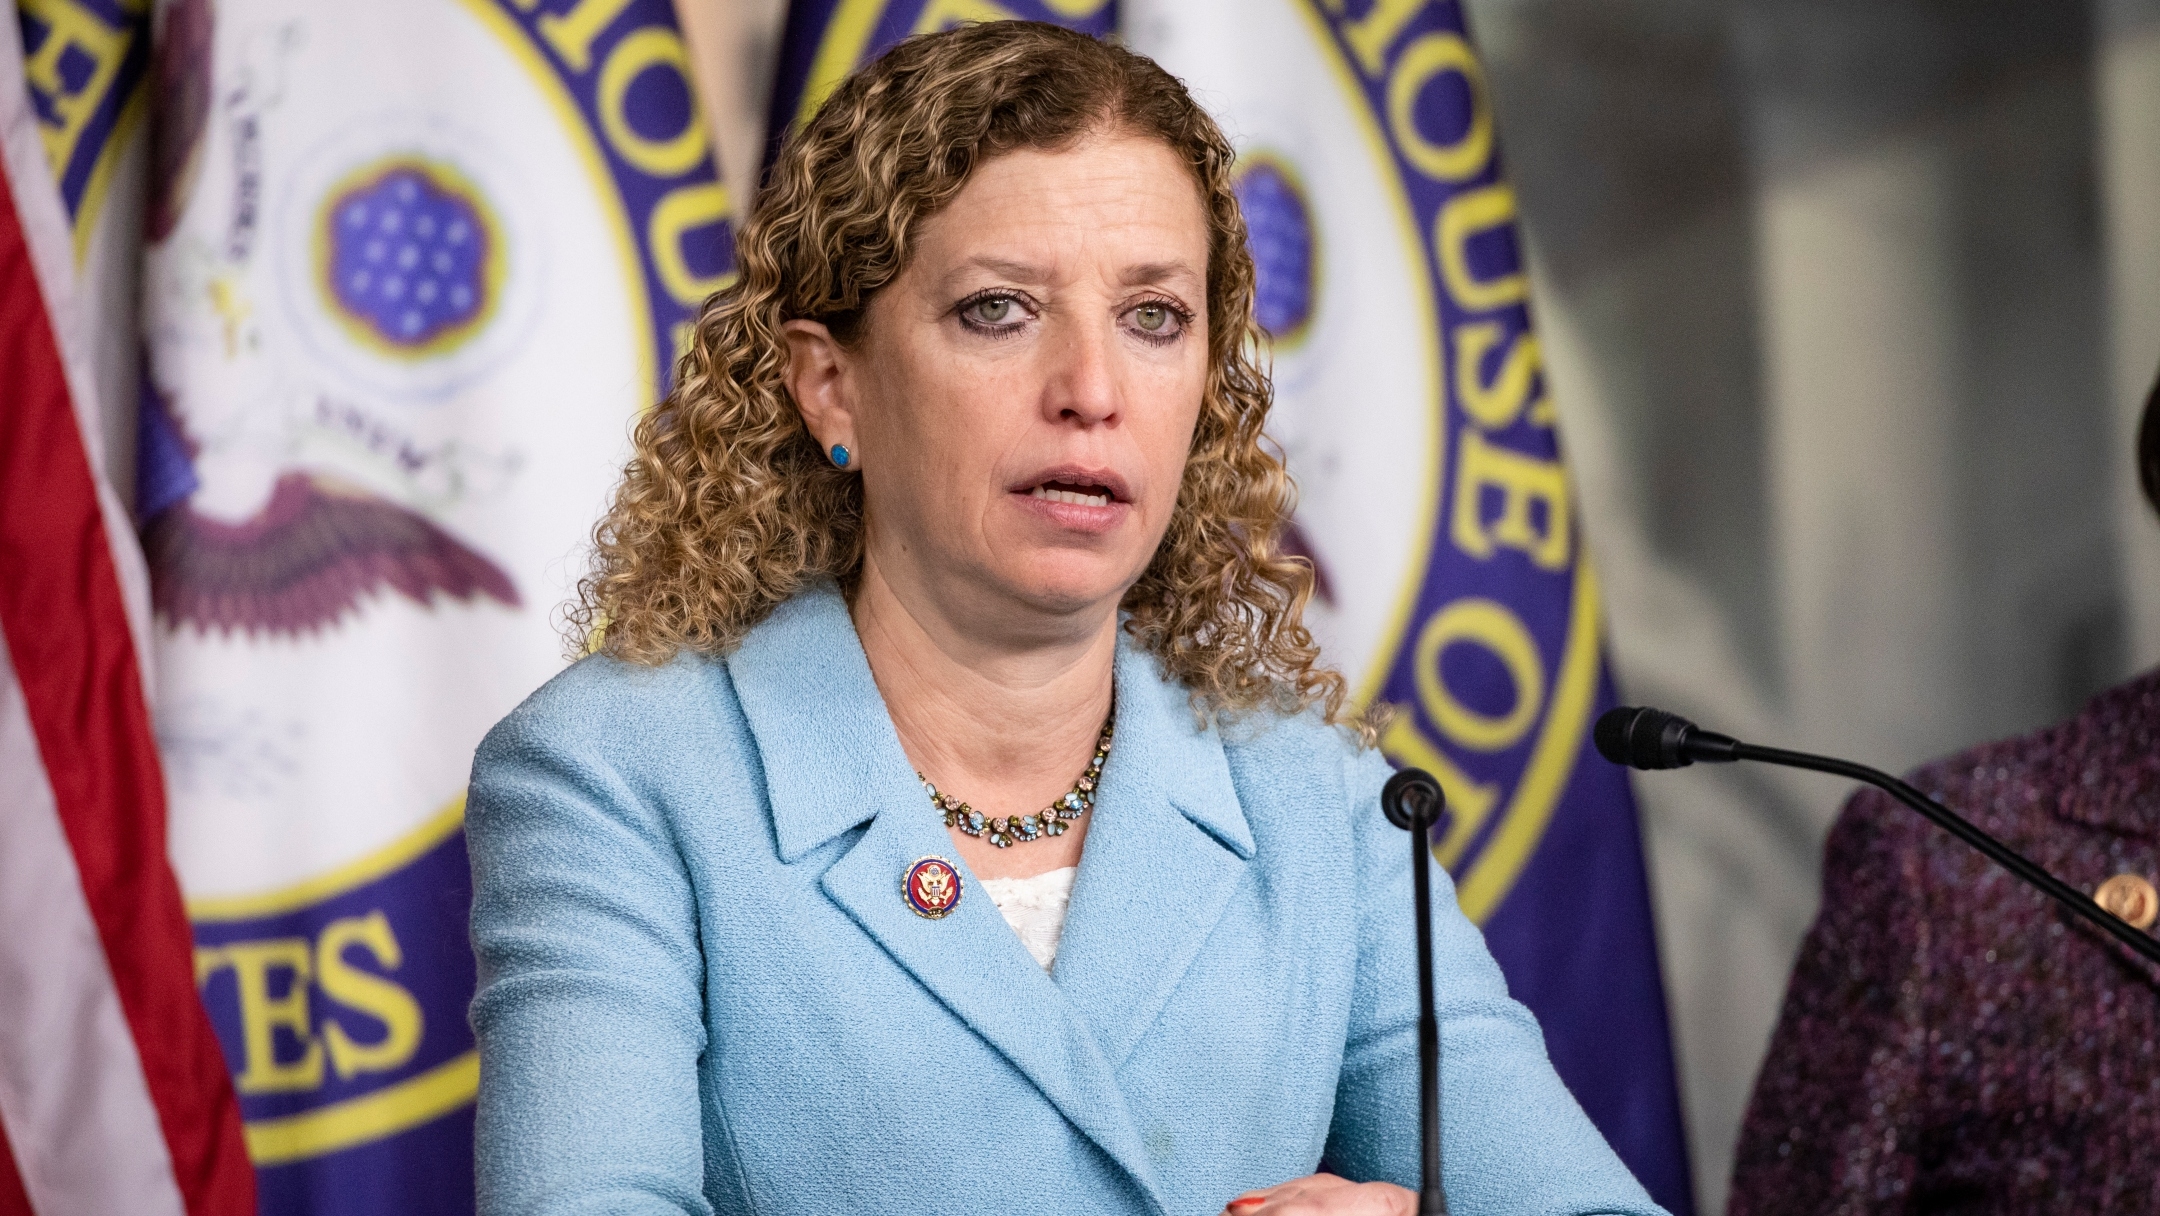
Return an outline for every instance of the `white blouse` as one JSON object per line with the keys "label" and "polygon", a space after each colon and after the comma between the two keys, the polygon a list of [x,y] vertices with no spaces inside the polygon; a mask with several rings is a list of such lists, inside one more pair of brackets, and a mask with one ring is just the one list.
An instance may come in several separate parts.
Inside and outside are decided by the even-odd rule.
{"label": "white blouse", "polygon": [[1027,878],[981,879],[980,884],[1028,951],[1045,970],[1051,969],[1058,948],[1078,867],[1065,867]]}

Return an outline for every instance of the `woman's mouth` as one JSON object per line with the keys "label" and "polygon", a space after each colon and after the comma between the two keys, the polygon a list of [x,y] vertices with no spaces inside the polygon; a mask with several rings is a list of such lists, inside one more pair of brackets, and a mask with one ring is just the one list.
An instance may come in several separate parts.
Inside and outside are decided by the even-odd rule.
{"label": "woman's mouth", "polygon": [[1106,535],[1121,527],[1134,510],[1129,485],[1113,470],[1080,466],[1069,466],[1039,471],[1032,482],[1013,487],[1012,493],[1027,512],[1061,532]]}
{"label": "woman's mouth", "polygon": [[1101,507],[1110,505],[1115,499],[1115,495],[1105,486],[1057,481],[1051,481],[1036,486],[1028,492],[1030,497],[1068,505]]}

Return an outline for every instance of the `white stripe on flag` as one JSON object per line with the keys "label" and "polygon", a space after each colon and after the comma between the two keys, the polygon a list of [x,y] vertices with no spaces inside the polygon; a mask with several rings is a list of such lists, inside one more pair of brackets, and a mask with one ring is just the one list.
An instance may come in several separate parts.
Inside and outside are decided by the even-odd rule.
{"label": "white stripe on flag", "polygon": [[0,1048],[0,1117],[37,1216],[185,1216],[160,1124],[58,814],[5,639],[0,637],[0,770],[10,786],[0,809],[0,924],[8,927],[0,951]]}

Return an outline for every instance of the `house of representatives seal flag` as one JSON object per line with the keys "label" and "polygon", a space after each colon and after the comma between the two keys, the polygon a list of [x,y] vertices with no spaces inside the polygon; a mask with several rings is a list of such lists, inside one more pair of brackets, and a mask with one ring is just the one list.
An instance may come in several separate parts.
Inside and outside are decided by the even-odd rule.
{"label": "house of representatives seal flag", "polygon": [[1330,658],[1350,675],[1361,697],[1396,709],[1382,745],[1392,759],[1436,772],[1446,789],[1453,820],[1435,849],[1521,1000],[1539,1016],[1557,1071],[1655,1198],[1679,1214],[1692,1207],[1674,1067],[1637,819],[1624,775],[1591,752],[1591,723],[1614,698],[1601,655],[1597,581],[1584,555],[1531,316],[1513,195],[1501,169],[1489,96],[1458,4],[1448,0],[1124,0],[1124,37],[1191,85],[1241,147],[1239,191],[1258,268],[1258,319],[1273,338],[1277,403],[1271,427],[1302,490],[1291,545],[1313,558],[1320,580],[1311,620]]}
{"label": "house of representatives seal flag", "polygon": [[384,1216],[473,1211],[473,1104],[480,1068],[465,1011],[475,985],[461,791],[482,733],[565,662],[558,617],[628,450],[628,426],[660,393],[696,307],[732,274],[728,205],[690,89],[686,54],[669,0],[167,0],[158,13],[141,295],[146,357],[139,507],[154,615],[157,729],[171,789],[173,849],[195,937],[194,974],[229,1063],[267,1216]]}
{"label": "house of representatives seal flag", "polygon": [[787,133],[805,122],[844,77],[897,42],[913,34],[931,32],[970,22],[1021,19],[1054,23],[1100,37],[1116,32],[1117,0],[793,0],[788,9],[767,118],[767,163]]}

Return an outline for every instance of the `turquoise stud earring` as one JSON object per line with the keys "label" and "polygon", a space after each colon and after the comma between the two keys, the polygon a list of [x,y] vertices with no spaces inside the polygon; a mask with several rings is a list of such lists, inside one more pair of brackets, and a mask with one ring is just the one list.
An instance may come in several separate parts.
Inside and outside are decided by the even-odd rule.
{"label": "turquoise stud earring", "polygon": [[834,444],[830,449],[830,457],[837,468],[846,469],[851,461],[851,454],[848,448],[839,444]]}

